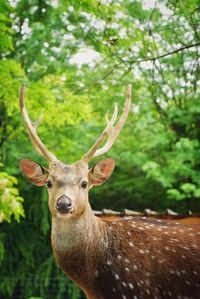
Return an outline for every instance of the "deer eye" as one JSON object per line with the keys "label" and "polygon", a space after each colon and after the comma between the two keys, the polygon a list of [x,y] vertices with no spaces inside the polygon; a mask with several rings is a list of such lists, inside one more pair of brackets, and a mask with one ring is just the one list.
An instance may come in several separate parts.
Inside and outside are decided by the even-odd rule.
{"label": "deer eye", "polygon": [[85,189],[87,188],[87,183],[88,182],[84,181],[81,183],[81,187]]}
{"label": "deer eye", "polygon": [[46,185],[48,188],[52,187],[52,185],[51,181],[47,181]]}

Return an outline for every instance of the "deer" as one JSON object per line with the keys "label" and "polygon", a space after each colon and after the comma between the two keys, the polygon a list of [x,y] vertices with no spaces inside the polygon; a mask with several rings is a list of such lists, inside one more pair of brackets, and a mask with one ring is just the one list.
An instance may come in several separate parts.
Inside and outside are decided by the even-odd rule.
{"label": "deer", "polygon": [[106,118],[107,124],[100,136],[86,154],[79,160],[72,164],[67,164],[60,161],[47,148],[37,134],[37,128],[41,121],[41,117],[35,123],[31,120],[25,106],[24,95],[25,86],[21,85],[19,98],[21,113],[31,141],[35,150],[47,160],[49,164],[48,169],[29,159],[20,159],[19,165],[23,173],[30,182],[37,186],[46,186],[48,190],[48,204],[52,221],[51,240],[53,252],[58,265],[65,274],[80,287],[88,299],[137,299],[148,298],[158,299],[162,298],[195,299],[200,298],[200,224],[185,224],[177,222],[168,222],[164,220],[141,217],[129,217],[112,221],[102,220],[94,215],[88,197],[89,190],[106,182],[113,172],[115,165],[114,159],[110,158],[104,159],[89,167],[89,163],[94,157],[98,157],[108,152],[115,142],[127,118],[131,108],[132,86],[128,85],[123,111],[117,122],[118,108],[116,103],[111,119]]}

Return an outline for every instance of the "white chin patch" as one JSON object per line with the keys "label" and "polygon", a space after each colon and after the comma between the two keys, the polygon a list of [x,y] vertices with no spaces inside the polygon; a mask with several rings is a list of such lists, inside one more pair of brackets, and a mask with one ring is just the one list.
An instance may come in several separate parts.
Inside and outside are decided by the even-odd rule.
{"label": "white chin patch", "polygon": [[72,213],[61,213],[57,212],[57,217],[60,218],[67,219],[65,218],[70,218],[72,215]]}

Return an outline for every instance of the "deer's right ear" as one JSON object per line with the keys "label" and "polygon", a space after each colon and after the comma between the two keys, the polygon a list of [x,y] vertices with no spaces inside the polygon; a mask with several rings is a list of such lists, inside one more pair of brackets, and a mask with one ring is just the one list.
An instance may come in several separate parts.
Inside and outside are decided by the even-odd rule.
{"label": "deer's right ear", "polygon": [[39,164],[34,162],[30,160],[25,159],[21,159],[19,162],[19,166],[23,173],[29,180],[32,184],[39,186],[42,186],[46,184],[46,181],[49,174],[48,169],[45,168]]}

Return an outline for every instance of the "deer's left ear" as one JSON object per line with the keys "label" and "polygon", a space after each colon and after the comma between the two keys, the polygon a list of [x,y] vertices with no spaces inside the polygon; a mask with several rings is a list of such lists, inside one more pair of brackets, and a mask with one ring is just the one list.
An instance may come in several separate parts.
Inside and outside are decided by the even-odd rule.
{"label": "deer's left ear", "polygon": [[109,179],[114,169],[115,165],[115,161],[111,158],[104,160],[102,160],[96,164],[90,169],[89,174],[89,179],[90,187],[95,186],[101,185],[102,184]]}

